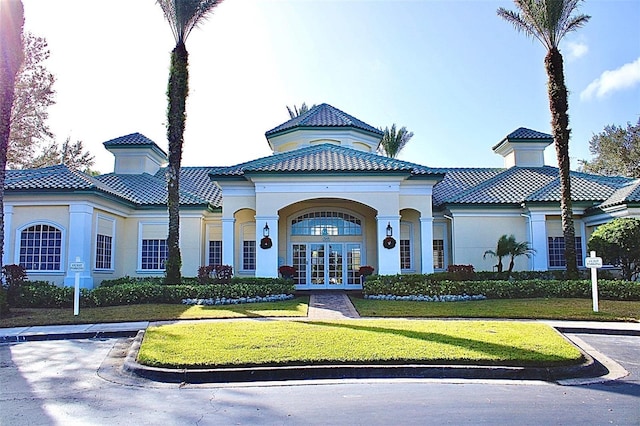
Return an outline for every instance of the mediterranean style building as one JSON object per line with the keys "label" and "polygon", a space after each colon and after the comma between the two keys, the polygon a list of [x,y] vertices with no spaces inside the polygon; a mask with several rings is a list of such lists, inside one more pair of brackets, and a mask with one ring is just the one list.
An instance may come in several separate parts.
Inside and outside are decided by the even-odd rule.
{"label": "mediterranean style building", "polygon": [[[536,254],[516,261],[517,270],[547,270],[564,268],[564,243],[560,217],[560,188],[557,168],[544,165],[544,149],[553,142],[551,135],[524,128],[516,129],[492,147],[494,152],[504,157],[504,168],[432,168],[376,154],[383,132],[325,103],[266,132],[272,155],[229,167],[182,167],[180,179],[182,275],[195,276],[201,265],[231,265],[236,276],[277,277],[279,265],[291,265],[297,270],[294,278],[298,289],[360,289],[359,266],[371,265],[379,275],[443,272],[451,264],[472,264],[476,270],[491,270],[496,260],[482,258],[485,251],[494,248],[501,234],[513,234],[518,241],[529,241]],[[48,280],[59,285],[73,285],[76,271],[69,264],[80,261],[86,267],[79,273],[82,287],[97,287],[102,280],[126,276],[163,276],[168,223],[165,169],[168,154],[155,143],[138,132],[104,142],[104,147],[115,156],[114,172],[93,177],[61,165],[39,169],[7,171],[4,202],[5,230],[4,264],[22,264],[31,279]],[[596,226],[618,217],[640,216],[640,181],[622,177],[606,177],[572,171],[571,181],[579,265],[586,254],[586,242]]]}

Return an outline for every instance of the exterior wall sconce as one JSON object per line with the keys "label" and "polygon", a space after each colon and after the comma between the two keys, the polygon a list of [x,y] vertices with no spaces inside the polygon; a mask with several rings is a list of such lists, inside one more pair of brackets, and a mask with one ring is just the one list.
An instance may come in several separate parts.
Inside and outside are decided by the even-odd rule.
{"label": "exterior wall sconce", "polygon": [[383,247],[387,249],[391,249],[395,247],[396,243],[396,241],[393,237],[393,231],[392,227],[389,222],[386,228],[386,238],[384,238],[383,243]]}
{"label": "exterior wall sconce", "polygon": [[270,232],[268,225],[266,223],[263,229],[263,237],[260,242],[260,247],[263,249],[267,249],[271,248],[273,244],[272,241],[269,236]]}

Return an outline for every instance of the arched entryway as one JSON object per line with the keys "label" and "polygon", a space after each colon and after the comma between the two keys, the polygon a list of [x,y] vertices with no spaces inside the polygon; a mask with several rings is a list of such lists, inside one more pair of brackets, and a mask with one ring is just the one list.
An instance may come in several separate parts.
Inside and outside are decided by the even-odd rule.
{"label": "arched entryway", "polygon": [[375,218],[374,210],[359,204],[340,200],[339,202],[303,204],[289,209],[290,213],[286,217],[287,263],[296,269],[295,281],[297,289],[305,290],[362,289],[359,273],[360,266],[367,264],[368,258],[372,264],[377,255],[371,252],[374,248],[368,249],[367,242],[375,239]]}

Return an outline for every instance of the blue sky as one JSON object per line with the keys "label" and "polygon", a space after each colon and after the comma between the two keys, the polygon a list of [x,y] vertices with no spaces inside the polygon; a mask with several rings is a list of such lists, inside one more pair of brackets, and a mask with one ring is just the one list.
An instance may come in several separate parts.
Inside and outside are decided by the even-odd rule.
{"label": "blue sky", "polygon": [[[188,103],[183,166],[230,165],[271,154],[263,133],[288,119],[286,105],[328,103],[376,127],[403,125],[416,134],[399,158],[433,167],[502,167],[502,159],[491,151],[491,147],[519,126],[550,133],[543,45],[522,35],[495,14],[498,7],[515,8],[512,1],[466,0],[367,1],[351,0],[226,0],[202,26],[194,30],[187,42],[190,59],[190,94]],[[25,29],[48,39],[51,56],[47,66],[56,76],[56,105],[50,108],[50,124],[58,140],[80,139],[96,157],[96,168],[103,173],[113,171],[113,157],[100,145],[106,140],[133,132],[144,133],[166,150],[166,88],[169,54],[175,42],[155,0],[25,0]],[[593,16],[587,26],[567,36],[560,45],[565,58],[565,75],[570,94],[571,155],[575,169],[578,159],[589,159],[588,140],[609,124],[625,125],[639,120],[640,104],[640,0],[586,0],[578,11]],[[552,146],[545,152],[547,164],[555,165],[555,153]]]}

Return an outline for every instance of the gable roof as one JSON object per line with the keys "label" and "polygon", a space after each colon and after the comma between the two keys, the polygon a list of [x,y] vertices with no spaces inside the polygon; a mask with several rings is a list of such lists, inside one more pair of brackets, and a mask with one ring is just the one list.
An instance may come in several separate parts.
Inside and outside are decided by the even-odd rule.
{"label": "gable roof", "polygon": [[605,208],[623,204],[635,204],[640,203],[640,179],[634,179],[636,180],[628,181],[619,188],[605,201],[600,205],[596,207],[600,208]]}
{"label": "gable roof", "polygon": [[212,168],[210,173],[211,179],[242,178],[250,174],[262,174],[311,173],[337,173],[352,174],[403,173],[415,177],[443,178],[443,174],[439,170],[383,156],[333,144],[319,144],[277,154],[229,167],[220,167]]}
{"label": "gable roof", "polygon": [[276,134],[296,129],[325,128],[353,128],[376,134],[381,137],[384,132],[326,103],[322,103],[313,107],[305,113],[297,117],[293,118],[266,132],[264,136],[269,137]]}
{"label": "gable roof", "polygon": [[[441,207],[448,205],[518,205],[525,203],[560,203],[560,185],[557,168],[545,166],[543,167],[513,167],[506,169],[446,169],[445,179],[435,185],[433,193],[434,206]],[[599,204],[608,200],[623,187],[629,184],[630,179],[622,177],[608,177],[571,171],[572,201]]]}
{"label": "gable roof", "polygon": [[167,153],[162,149],[152,140],[140,133],[137,132],[119,137],[103,142],[103,146],[109,150],[111,148],[134,148],[149,147],[162,156],[167,157]]}
{"label": "gable roof", "polygon": [[[150,206],[166,205],[167,199],[166,181],[163,168],[154,175],[144,174],[135,175],[107,174],[94,177],[82,172],[71,170],[64,164],[36,169],[20,170],[7,170],[4,189],[9,193],[26,191],[67,192],[91,191],[108,195],[122,201],[139,207]],[[209,168],[201,167],[194,167],[181,169],[181,180],[180,203],[185,206],[208,206],[217,207],[221,206],[221,193],[218,187],[208,178]]]}

